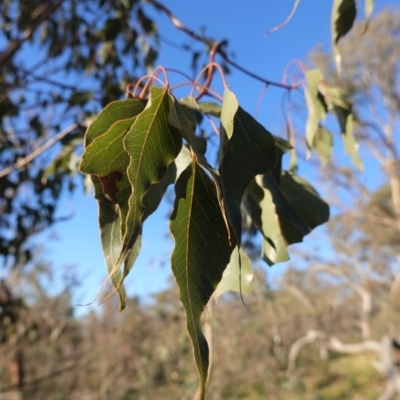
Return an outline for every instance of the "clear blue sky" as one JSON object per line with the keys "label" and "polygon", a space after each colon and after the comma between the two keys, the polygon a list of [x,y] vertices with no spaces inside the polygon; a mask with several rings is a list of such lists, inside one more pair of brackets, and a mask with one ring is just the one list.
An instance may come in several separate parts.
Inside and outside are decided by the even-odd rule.
{"label": "clear blue sky", "polygon": [[[293,59],[306,61],[307,53],[318,44],[322,44],[325,49],[330,49],[330,14],[332,1],[302,0],[293,18],[285,27],[266,37],[267,32],[284,21],[291,11],[294,0],[255,0],[245,3],[241,1],[212,0],[194,1],[169,0],[164,3],[185,25],[196,31],[205,26],[207,36],[229,40],[229,49],[234,50],[236,62],[253,72],[275,81],[280,81],[286,65]],[[53,263],[57,283],[65,265],[72,267],[81,283],[74,301],[78,303],[87,303],[93,300],[102,282],[106,276],[106,269],[103,261],[97,219],[97,205],[91,193],[88,197],[78,188],[73,196],[65,196],[59,212],[65,215],[74,210],[74,217],[69,221],[58,224],[51,231],[41,235],[39,241],[46,240],[46,258]],[[172,248],[172,241],[168,238],[168,204],[164,204],[144,225],[143,244],[141,254],[126,281],[126,287],[129,295],[138,295],[146,298],[149,294],[166,287],[170,275],[169,258]],[[274,134],[281,135],[284,125],[281,107],[282,89],[269,88],[262,102],[258,115],[259,120]],[[228,77],[228,83],[238,98],[240,104],[251,113],[255,112],[258,98],[262,89],[262,84],[251,79],[239,72],[233,71]],[[190,61],[185,53],[163,44],[159,64],[189,71]],[[154,16],[163,36],[174,42],[181,43],[183,38],[187,44],[194,43],[191,39],[178,32],[164,15],[155,12]],[[301,164],[300,174],[315,183],[315,174],[311,174],[311,168]],[[303,244],[294,245],[309,248],[318,235],[317,232],[307,237]],[[399,2],[382,0],[377,2],[375,12],[389,5]],[[284,265],[278,264],[271,269],[273,275],[282,272]],[[55,232],[59,240],[49,242],[48,238]],[[88,306],[88,310],[95,306]]]}

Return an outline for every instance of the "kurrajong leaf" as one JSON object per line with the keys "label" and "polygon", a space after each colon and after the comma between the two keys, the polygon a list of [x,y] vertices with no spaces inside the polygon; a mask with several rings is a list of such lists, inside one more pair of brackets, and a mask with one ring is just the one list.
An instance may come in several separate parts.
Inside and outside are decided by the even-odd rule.
{"label": "kurrajong leaf", "polygon": [[230,90],[226,88],[224,96],[221,114],[221,126],[220,171],[223,188],[223,194],[224,204],[228,219],[240,248],[242,228],[241,201],[245,191],[257,174],[271,174],[277,163],[277,152],[273,136],[250,115],[239,106],[236,97]]}
{"label": "kurrajong leaf", "polygon": [[214,189],[214,185],[205,171],[194,160],[180,176],[175,185],[176,198],[170,224],[172,234],[175,240],[175,247],[171,259],[172,270],[180,290],[180,297],[186,312],[187,326],[193,347],[196,364],[200,375],[200,398],[204,400],[204,391],[207,378],[209,362],[209,351],[207,343],[201,328],[200,319],[203,310],[217,286],[230,259],[235,244],[229,242],[226,224]]}
{"label": "kurrajong leaf", "polygon": [[[124,139],[124,145],[130,159],[127,174],[132,189],[128,204],[128,211],[125,223],[126,228],[122,240],[121,252],[114,265],[112,273],[118,270],[120,265],[130,258],[130,254],[142,232],[142,225],[145,215],[144,197],[153,185],[161,181],[167,172],[169,166],[176,158],[182,148],[182,137],[177,129],[169,125],[167,120],[170,107],[170,95],[168,89],[152,87],[148,105],[144,111],[138,116]],[[124,265],[123,277],[127,275],[126,265]]]}
{"label": "kurrajong leaf", "polygon": [[[121,239],[124,229],[124,216],[127,212],[127,203],[131,189],[125,172],[129,163],[129,158],[123,147],[124,136],[130,128],[137,115],[144,109],[145,103],[138,99],[113,102],[109,104],[97,117],[89,127],[85,136],[86,147],[82,159],[80,167],[81,171],[91,175],[95,190],[95,197],[99,205],[99,220],[102,248],[107,268],[111,276],[111,280],[116,288],[122,277],[120,273],[112,273],[114,265],[119,255],[121,244]],[[135,261],[140,249],[141,238],[139,238],[131,252],[130,257],[125,260],[125,270],[129,270]],[[117,291],[120,299],[121,309],[125,307],[126,297],[124,288],[120,286]]]}

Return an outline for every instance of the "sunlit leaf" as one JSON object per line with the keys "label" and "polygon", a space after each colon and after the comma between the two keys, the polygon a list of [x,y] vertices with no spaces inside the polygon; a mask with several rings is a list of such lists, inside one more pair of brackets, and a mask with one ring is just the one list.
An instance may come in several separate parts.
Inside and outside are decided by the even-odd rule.
{"label": "sunlit leaf", "polygon": [[122,100],[109,103],[98,115],[88,128],[85,137],[85,145],[87,146],[97,137],[105,133],[115,122],[133,117],[139,114],[144,109],[146,102],[139,99],[132,99],[128,100]]}
{"label": "sunlit leaf", "polygon": [[[133,189],[129,199],[129,209],[125,223],[126,229],[122,241],[121,253],[114,265],[114,272],[127,260],[142,230],[142,225],[144,214],[144,208],[143,199],[151,185],[161,181],[167,171],[169,165],[178,155],[182,146],[182,139],[178,130],[170,126],[167,121],[170,105],[170,96],[167,89],[152,87],[148,107],[137,117],[130,130],[125,136],[124,145],[130,159],[127,171],[130,184]],[[124,276],[128,273],[125,269]]]}
{"label": "sunlit leaf", "polygon": [[217,286],[228,263],[234,246],[229,241],[225,223],[218,200],[215,194],[214,185],[207,174],[194,160],[189,167],[181,174],[175,186],[176,197],[170,225],[172,234],[175,240],[175,247],[171,259],[172,269],[180,290],[180,297],[185,309],[188,330],[192,343],[196,362],[200,377],[201,400],[204,399],[205,384],[207,379],[209,360],[209,351],[207,343],[201,328],[200,319],[203,310]]}
{"label": "sunlit leaf", "polygon": [[221,114],[221,132],[220,171],[223,188],[224,203],[228,218],[240,246],[242,229],[242,217],[240,209],[243,193],[257,174],[271,174],[276,165],[277,161],[277,152],[273,136],[250,115],[239,106],[235,96],[232,92],[226,89]]}

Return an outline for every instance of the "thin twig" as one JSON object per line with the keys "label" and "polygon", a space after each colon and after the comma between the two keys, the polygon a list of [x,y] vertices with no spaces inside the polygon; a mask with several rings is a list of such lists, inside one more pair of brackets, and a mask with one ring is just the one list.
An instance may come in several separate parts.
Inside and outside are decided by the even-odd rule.
{"label": "thin twig", "polygon": [[266,35],[267,36],[276,31],[282,28],[289,23],[292,18],[294,15],[300,2],[300,0],[295,0],[295,2],[294,4],[291,12],[284,22],[273,28],[268,31]]}
{"label": "thin twig", "polygon": [[[185,26],[169,9],[162,4],[155,0],[148,0],[148,2],[161,11],[165,13],[176,28],[182,31],[189,36],[194,39],[211,47],[212,48],[217,42],[206,37],[198,34]],[[290,85],[285,84],[279,82],[271,81],[249,71],[243,67],[232,61],[222,49],[220,45],[216,46],[216,51],[223,59],[226,63],[237,69],[243,73],[251,77],[256,80],[263,82],[264,84],[282,88],[287,90],[291,90],[297,88],[301,83]]]}
{"label": "thin twig", "polygon": [[0,178],[4,177],[13,171],[21,168],[30,162],[52,146],[60,140],[79,126],[79,125],[75,123],[70,126],[53,137],[42,145],[38,147],[32,152],[25,157],[21,159],[13,165],[6,168],[0,171]]}

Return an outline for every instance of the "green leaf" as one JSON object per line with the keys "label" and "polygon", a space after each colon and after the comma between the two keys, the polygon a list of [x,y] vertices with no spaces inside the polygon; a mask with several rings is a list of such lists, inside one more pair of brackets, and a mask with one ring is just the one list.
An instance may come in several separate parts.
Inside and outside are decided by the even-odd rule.
{"label": "green leaf", "polygon": [[[129,200],[129,210],[125,220],[126,229],[123,238],[121,252],[114,266],[114,271],[127,260],[142,230],[142,224],[145,214],[144,197],[152,185],[161,181],[167,172],[168,167],[178,155],[182,146],[182,139],[178,130],[170,126],[167,119],[170,107],[170,97],[168,89],[153,87],[150,94],[149,105],[136,119],[124,140],[124,145],[130,159],[127,171],[129,180],[132,190]],[[126,276],[127,271],[122,275]]]}
{"label": "green leaf", "polygon": [[239,247],[241,242],[242,224],[242,218],[240,207],[244,192],[256,175],[272,173],[278,161],[274,138],[265,128],[239,106],[235,96],[232,92],[227,89],[225,91],[221,114],[221,133],[220,171],[223,188],[223,199],[229,222],[235,234]]}
{"label": "green leaf", "polygon": [[[118,285],[122,277],[119,271],[112,273],[114,265],[120,253],[121,239],[121,218],[117,206],[108,200],[103,193],[102,185],[97,177],[92,175],[92,179],[95,191],[95,197],[98,202],[99,210],[99,223],[101,239],[101,244],[108,272],[109,272],[111,281],[115,287],[118,287],[117,291],[120,301],[120,311],[126,306],[126,295],[124,287],[120,285]],[[127,265],[126,268],[133,264],[139,252],[141,245],[141,235],[140,238],[136,241],[135,246],[132,250],[130,258],[126,261]]]}
{"label": "green leaf", "polygon": [[[86,146],[80,166],[82,173],[91,174],[95,189],[95,194],[99,207],[99,222],[103,252],[107,268],[112,282],[117,289],[120,300],[120,309],[124,308],[126,301],[126,297],[124,289],[119,283],[123,278],[119,271],[113,269],[121,248],[121,238],[125,231],[125,219],[128,212],[128,202],[131,192],[131,187],[126,172],[129,162],[129,157],[124,148],[123,141],[126,134],[132,125],[137,115],[144,109],[145,103],[137,99],[112,102],[100,113],[87,130],[85,138]],[[124,261],[124,273],[130,270],[134,263],[140,250],[141,242],[140,237],[136,242],[129,256]],[[138,236],[142,237],[140,232]]]}
{"label": "green leaf", "polygon": [[[170,111],[168,117],[168,121],[170,125],[176,128],[180,131],[182,136],[187,142],[199,158],[205,153],[204,144],[202,139],[195,135],[196,127],[196,123],[195,118],[191,112],[188,107],[183,105],[171,96],[170,105]],[[191,98],[187,98],[188,102]],[[193,107],[190,108],[194,109]]]}
{"label": "green leaf", "polygon": [[321,71],[316,69],[306,71],[306,85],[304,88],[306,103],[308,111],[308,116],[306,124],[306,142],[309,149],[311,149],[316,134],[318,129],[319,122],[325,119],[326,115],[326,108],[325,104],[322,100],[320,93],[318,89],[318,84],[324,79],[323,75]]}
{"label": "green leaf", "polygon": [[219,172],[210,166],[204,154],[204,147],[202,139],[195,135],[196,126],[194,117],[189,110],[197,107],[195,100],[192,98],[185,98],[184,105],[172,98],[171,105],[171,110],[168,119],[170,124],[180,130],[182,136],[188,143],[192,150],[196,155],[198,164],[208,171],[213,180],[222,212],[226,222],[227,230],[229,230],[228,222],[225,213],[223,202],[221,183]]}
{"label": "green leaf", "polygon": [[216,117],[220,117],[222,108],[221,109],[221,105],[213,102],[201,102],[196,104],[198,104],[198,107],[201,111],[203,113],[212,115]]}
{"label": "green leaf", "polygon": [[144,211],[142,220],[144,221],[149,216],[157,209],[169,185],[173,183],[177,180],[180,175],[192,161],[189,150],[183,145],[182,148],[176,159],[168,167],[167,172],[163,178],[158,182],[150,186],[143,200]]}
{"label": "green leaf", "polygon": [[239,253],[236,247],[232,252],[230,261],[224,272],[221,280],[217,287],[217,288],[213,295],[216,300],[223,294],[229,291],[232,291],[246,295],[250,294],[250,288],[254,273],[252,267],[251,260],[244,251],[240,248],[240,261],[239,258]]}
{"label": "green leaf", "polygon": [[338,106],[334,106],[334,110],[337,116],[341,130],[342,137],[345,149],[346,154],[350,156],[352,161],[357,168],[361,171],[363,171],[363,164],[358,155],[358,145],[355,139],[353,132],[354,115],[351,111]]}
{"label": "green leaf", "polygon": [[209,351],[207,343],[201,328],[200,319],[203,310],[217,286],[229,261],[234,245],[229,243],[228,234],[218,200],[215,194],[214,186],[208,175],[194,160],[189,167],[181,174],[175,186],[176,197],[170,225],[172,234],[175,240],[175,247],[171,259],[172,270],[180,290],[180,297],[186,312],[187,327],[192,343],[196,362],[200,377],[200,399],[204,399],[204,391],[207,378],[209,361]]}
{"label": "green leaf", "polygon": [[356,17],[356,0],[334,0],[333,5],[331,22],[332,36],[334,57],[337,69],[340,74],[341,70],[341,56],[337,45],[340,39],[347,34],[352,27]]}
{"label": "green leaf", "polygon": [[293,174],[283,171],[279,183],[271,176],[257,177],[248,190],[245,203],[253,222],[264,236],[262,258],[270,265],[288,260],[287,246],[302,241],[304,236],[311,232],[315,227],[324,223],[329,220],[329,207],[320,197],[313,187],[305,180]]}
{"label": "green leaf", "polygon": [[328,130],[323,127],[324,126],[319,125],[317,131],[316,136],[315,134],[313,144],[312,146],[315,152],[317,153],[321,160],[322,165],[326,165],[330,158],[333,150],[333,140],[332,136]]}
{"label": "green leaf", "polygon": [[340,39],[347,34],[352,27],[355,20],[356,14],[356,0],[334,0],[333,4],[332,15],[332,35],[334,43],[337,44]]}
{"label": "green leaf", "polygon": [[88,128],[88,129],[85,135],[85,146],[87,146],[97,137],[105,133],[115,122],[137,116],[141,112],[142,112],[146,104],[146,101],[139,99],[131,99],[129,100],[124,100],[114,101],[108,104],[97,116]]}
{"label": "green leaf", "polygon": [[262,187],[262,177],[257,177],[258,185],[254,180],[247,191],[245,203],[252,220],[256,227],[263,235],[263,242],[261,258],[270,265],[280,262],[287,261],[289,257],[287,249],[288,244],[283,235],[277,214],[277,211],[270,191]]}
{"label": "green leaf", "polygon": [[129,164],[129,156],[124,147],[123,141],[125,136],[132,126],[137,116],[133,117],[115,122],[106,132],[101,135],[96,137],[90,144],[86,146],[85,151],[82,157],[81,168],[81,172],[88,174],[95,174],[101,176],[105,176],[115,171],[119,171],[121,174],[125,173]]}

